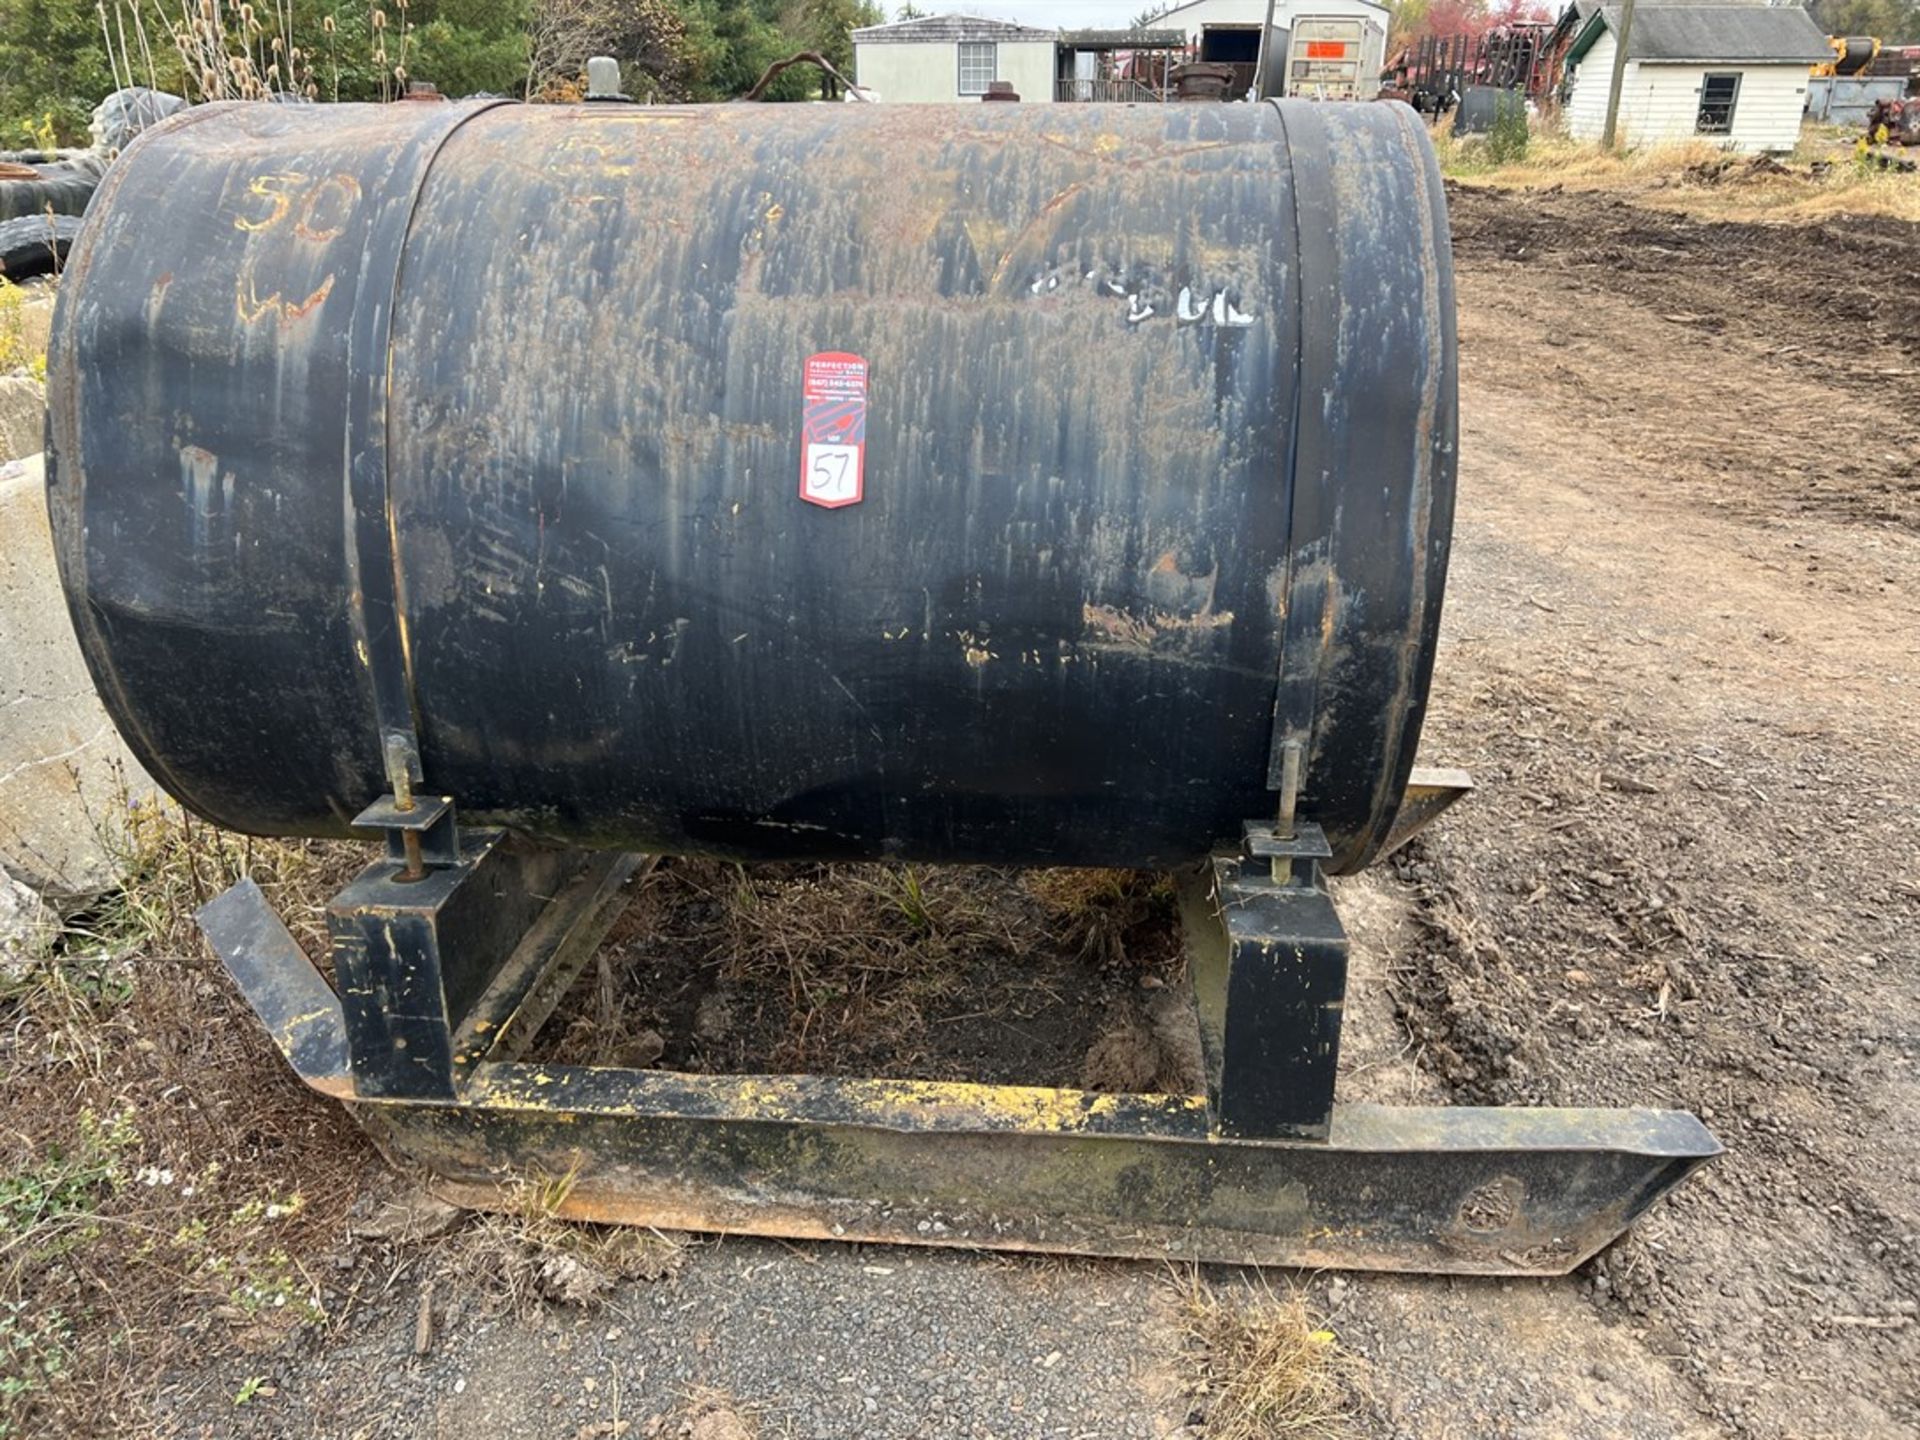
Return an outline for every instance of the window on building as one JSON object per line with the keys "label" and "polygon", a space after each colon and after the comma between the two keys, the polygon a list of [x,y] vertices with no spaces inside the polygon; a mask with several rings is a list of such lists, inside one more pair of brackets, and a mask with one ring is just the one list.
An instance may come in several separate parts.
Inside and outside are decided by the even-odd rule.
{"label": "window on building", "polygon": [[1704,135],[1727,135],[1731,132],[1740,79],[1737,73],[1727,74],[1709,74],[1703,77],[1696,129],[1697,133]]}
{"label": "window on building", "polygon": [[959,94],[963,96],[980,96],[986,93],[990,82],[997,79],[997,45],[990,43],[962,43],[958,46],[959,58]]}

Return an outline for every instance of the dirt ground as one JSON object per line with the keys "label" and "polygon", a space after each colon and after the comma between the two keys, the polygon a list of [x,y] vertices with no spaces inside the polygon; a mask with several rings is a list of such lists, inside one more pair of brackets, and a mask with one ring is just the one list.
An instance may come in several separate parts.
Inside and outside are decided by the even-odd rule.
{"label": "dirt ground", "polygon": [[[1709,1437],[1874,1440],[1920,1434],[1920,865],[1914,860],[1920,733],[1920,228],[1883,221],[1790,228],[1698,223],[1600,195],[1455,190],[1464,426],[1454,562],[1424,757],[1473,771],[1480,791],[1391,864],[1336,886],[1356,947],[1344,1084],[1347,1099],[1670,1106],[1695,1110],[1728,1148],[1606,1255],[1567,1280],[1515,1282],[1326,1275],[1294,1277],[1373,1374],[1352,1430],[1366,1437]],[[250,1350],[215,1326],[161,1378],[144,1377],[112,1407],[125,1427],[177,1436],[690,1435],[717,1410],[762,1436],[1205,1436],[1184,1356],[1176,1278],[1155,1267],[736,1241],[690,1244],[594,1312],[482,1305],[459,1258],[484,1226],[429,1241],[357,1236],[343,1200],[298,1256],[330,1319]],[[621,1041],[720,1066],[764,1030],[764,976],[728,976],[729,1015],[700,1022],[704,947],[662,959],[679,1000],[620,1017]],[[391,1186],[334,1123],[317,1117],[305,1132],[284,1121],[264,1161],[296,1170],[323,1153],[364,1171],[363,1216]],[[642,927],[632,921],[569,1003],[576,1018],[617,1000]],[[1038,993],[1015,997],[1070,1051],[1087,1040]],[[923,1038],[966,995],[909,996]],[[699,895],[682,890],[644,900],[698,924]],[[927,1074],[966,1057],[923,1043]],[[1116,999],[1110,951],[1087,962]],[[415,1354],[426,1281],[431,1349]],[[562,1017],[555,1044],[591,1044]]]}
{"label": "dirt ground", "polygon": [[[1507,1433],[1569,1434],[1573,1416],[1624,1394],[1647,1434],[1911,1436],[1920,1426],[1920,1140],[1914,1128],[1920,1048],[1920,880],[1912,843],[1920,759],[1920,479],[1920,232],[1909,226],[1703,227],[1598,196],[1454,194],[1463,345],[1461,518],[1426,753],[1472,770],[1483,790],[1397,867],[1387,889],[1412,904],[1413,936],[1389,961],[1389,986],[1410,1069],[1457,1101],[1655,1103],[1694,1109],[1729,1150],[1570,1288],[1530,1287],[1485,1384],[1538,1370]],[[1400,1388],[1416,1394],[1435,1370],[1464,1380],[1486,1315],[1403,1331]],[[1367,1282],[1361,1309],[1399,1320],[1444,1290]],[[1444,1402],[1414,1433],[1477,1424]]]}

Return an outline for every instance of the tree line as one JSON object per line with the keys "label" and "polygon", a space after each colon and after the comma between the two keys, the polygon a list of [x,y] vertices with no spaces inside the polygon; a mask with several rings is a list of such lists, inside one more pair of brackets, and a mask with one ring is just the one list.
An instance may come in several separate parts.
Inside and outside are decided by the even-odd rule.
{"label": "tree line", "polygon": [[[576,99],[586,57],[609,53],[622,61],[625,88],[636,100],[717,101],[742,95],[772,62],[804,49],[821,53],[844,74],[852,75],[851,29],[888,19],[877,0],[0,0],[0,149],[85,143],[89,115],[105,94],[128,84],[146,85],[197,100],[276,94],[327,102],[393,99],[414,81],[430,82],[449,97],[485,93],[532,99]],[[835,97],[838,84],[813,67],[796,67],[777,78],[762,97],[771,101]]]}

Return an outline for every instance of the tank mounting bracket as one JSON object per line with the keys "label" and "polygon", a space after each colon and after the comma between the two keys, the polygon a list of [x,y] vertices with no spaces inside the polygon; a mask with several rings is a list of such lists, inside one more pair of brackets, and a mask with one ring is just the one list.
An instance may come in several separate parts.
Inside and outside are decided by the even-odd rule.
{"label": "tank mounting bracket", "polygon": [[[521,850],[496,830],[466,831],[458,863],[403,882],[404,857],[371,864],[329,907],[337,990],[325,982],[250,881],[205,906],[201,926],[290,1063],[313,1088],[346,1103],[389,1153],[424,1165],[446,1198],[478,1208],[513,1206],[519,1182],[570,1175],[562,1213],[576,1218],[710,1231],[1152,1258],[1462,1273],[1555,1274],[1577,1266],[1719,1147],[1691,1114],[1644,1110],[1393,1108],[1333,1103],[1348,942],[1310,854],[1220,857],[1182,877],[1180,911],[1207,1071],[1202,1093],[1117,1095],[1070,1089],[817,1076],[692,1074],[526,1062],[525,1047],[621,910],[621,887],[651,862],[637,855]],[[1261,861],[1304,862],[1280,882]],[[1312,850],[1311,826],[1299,825],[1292,848]]]}

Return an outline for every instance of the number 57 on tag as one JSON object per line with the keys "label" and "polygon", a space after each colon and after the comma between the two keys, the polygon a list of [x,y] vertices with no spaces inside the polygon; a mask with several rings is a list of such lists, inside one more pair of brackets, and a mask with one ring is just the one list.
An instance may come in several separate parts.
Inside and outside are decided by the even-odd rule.
{"label": "number 57 on tag", "polygon": [[803,438],[800,495],[803,500],[829,509],[853,505],[864,498],[864,460],[868,367],[862,356],[841,352],[821,352],[806,359],[803,377]]}

